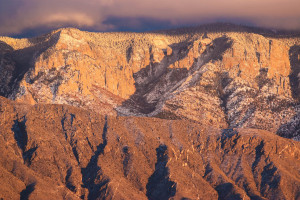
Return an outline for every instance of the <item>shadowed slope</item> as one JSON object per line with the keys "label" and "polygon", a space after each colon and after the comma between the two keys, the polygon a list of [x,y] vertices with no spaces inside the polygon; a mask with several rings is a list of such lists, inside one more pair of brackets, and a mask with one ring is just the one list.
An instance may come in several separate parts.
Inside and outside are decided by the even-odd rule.
{"label": "shadowed slope", "polygon": [[[232,41],[226,37],[220,37],[213,40],[211,46],[207,47],[204,53],[199,57],[194,59],[194,62],[190,69],[184,68],[169,68],[169,67],[187,56],[194,41],[189,40],[176,44],[171,44],[172,54],[170,55],[165,55],[163,59],[158,63],[151,60],[149,65],[134,74],[136,92],[127,100],[122,103],[122,107],[116,108],[121,115],[153,116],[158,114],[166,100],[172,98],[172,93],[180,92],[184,87],[188,87],[197,83],[201,77],[201,67],[206,64],[213,61],[222,60],[222,56],[226,50],[228,50],[232,45]],[[189,76],[188,86],[183,86],[186,81]]]}

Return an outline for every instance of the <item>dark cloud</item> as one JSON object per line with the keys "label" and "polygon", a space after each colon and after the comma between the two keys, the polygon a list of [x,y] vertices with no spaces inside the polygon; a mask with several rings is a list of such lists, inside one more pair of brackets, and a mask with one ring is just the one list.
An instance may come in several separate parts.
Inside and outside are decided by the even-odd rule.
{"label": "dark cloud", "polygon": [[81,0],[0,0],[0,35],[21,35],[25,33],[32,35],[48,30],[61,27],[71,26],[87,30],[102,31],[140,31],[169,28],[188,25],[221,21],[228,21],[236,23],[250,24],[259,26],[288,29],[300,29],[300,0],[200,0],[91,0],[87,1]]}
{"label": "dark cloud", "polygon": [[157,30],[161,30],[173,28],[177,27],[176,25],[172,25],[172,23],[168,20],[163,20],[151,18],[143,18],[135,17],[137,18],[131,17],[119,17],[111,16],[113,17],[109,17],[102,23],[111,27],[113,27],[118,31],[129,31],[140,32]]}

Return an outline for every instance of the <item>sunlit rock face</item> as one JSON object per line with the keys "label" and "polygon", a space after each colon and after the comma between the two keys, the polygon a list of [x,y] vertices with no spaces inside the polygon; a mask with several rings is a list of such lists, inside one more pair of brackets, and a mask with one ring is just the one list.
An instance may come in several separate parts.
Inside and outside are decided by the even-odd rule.
{"label": "sunlit rock face", "polygon": [[291,37],[239,27],[218,26],[213,29],[209,27],[173,30],[154,33],[92,33],[71,29],[60,29],[39,37],[27,39],[0,38],[0,199],[82,199],[86,200],[103,199],[148,199],[153,200],[182,199],[285,199],[290,200],[299,199],[300,183],[299,169],[300,161],[300,136],[300,37]]}
{"label": "sunlit rock face", "polygon": [[195,29],[188,31],[169,31],[158,33],[92,33],[80,31],[76,29],[60,29],[49,34],[35,38],[27,39],[15,39],[2,37],[0,48],[1,56],[0,67],[3,72],[0,76],[1,95],[25,104],[66,104],[108,115],[156,117],[168,119],[186,119],[221,128],[256,128],[276,132],[280,135],[296,139],[299,122],[299,66],[300,44],[299,37],[290,38],[286,37],[268,36],[242,31],[210,31],[206,32]]}

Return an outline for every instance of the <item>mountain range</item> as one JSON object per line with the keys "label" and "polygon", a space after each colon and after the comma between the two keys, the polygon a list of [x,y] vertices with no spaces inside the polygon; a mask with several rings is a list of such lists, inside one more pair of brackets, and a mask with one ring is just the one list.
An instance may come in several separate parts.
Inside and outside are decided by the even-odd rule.
{"label": "mountain range", "polygon": [[0,36],[0,150],[0,179],[2,183],[0,190],[0,199],[170,199],[300,199],[300,37],[299,33],[279,32],[226,24],[216,24],[199,27],[144,33],[91,33],[72,28],[59,29],[38,37],[19,39]]}

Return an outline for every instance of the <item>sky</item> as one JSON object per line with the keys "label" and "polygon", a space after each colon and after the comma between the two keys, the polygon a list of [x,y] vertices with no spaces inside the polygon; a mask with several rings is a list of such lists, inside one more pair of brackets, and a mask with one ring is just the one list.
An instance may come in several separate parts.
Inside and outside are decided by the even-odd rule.
{"label": "sky", "polygon": [[300,30],[300,0],[0,0],[0,35],[15,36],[32,36],[51,31],[51,30],[64,27],[75,27],[84,30],[100,32],[111,31],[134,31],[138,32],[173,28],[219,22],[224,22],[277,29]]}

